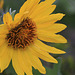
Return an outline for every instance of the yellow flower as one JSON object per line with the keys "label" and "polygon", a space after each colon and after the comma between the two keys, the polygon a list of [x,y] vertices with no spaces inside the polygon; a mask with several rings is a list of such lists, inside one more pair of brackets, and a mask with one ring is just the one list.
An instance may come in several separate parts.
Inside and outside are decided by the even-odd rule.
{"label": "yellow flower", "polygon": [[59,54],[64,54],[65,52],[55,48],[47,45],[40,41],[40,40],[48,42],[57,43],[67,43],[67,41],[64,37],[59,34],[55,34],[65,29],[67,27],[63,24],[57,23],[55,22],[58,21],[62,19],[64,15],[64,14],[59,13],[55,14],[51,14],[54,10],[56,7],[56,5],[52,5],[52,3],[56,0],[47,0],[43,2],[39,3],[41,1],[39,0],[27,0],[20,9],[19,13],[16,14],[14,18],[14,22],[12,19],[12,16],[11,16],[8,11],[3,17],[4,24],[0,25],[0,66],[1,72],[8,67],[9,64],[12,59],[12,64],[15,70],[18,75],[24,75],[24,71],[27,75],[33,75],[32,72],[32,66],[36,69],[37,69],[43,74],[47,73],[41,62],[39,58],[40,58],[48,62],[54,63],[58,63],[59,62],[48,53]]}
{"label": "yellow flower", "polygon": [[4,0],[0,0],[0,9],[2,9],[3,8]]}

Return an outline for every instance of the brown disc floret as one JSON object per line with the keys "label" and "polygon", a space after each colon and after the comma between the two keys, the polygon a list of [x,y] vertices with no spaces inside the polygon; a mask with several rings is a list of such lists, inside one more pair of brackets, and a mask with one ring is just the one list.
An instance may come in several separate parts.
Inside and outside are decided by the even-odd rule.
{"label": "brown disc floret", "polygon": [[31,19],[27,18],[23,20],[19,25],[14,28],[11,29],[7,35],[6,40],[7,38],[8,44],[8,46],[13,46],[13,48],[26,48],[24,47],[31,45],[29,44],[33,43],[35,38],[37,38],[36,33],[36,25]]}

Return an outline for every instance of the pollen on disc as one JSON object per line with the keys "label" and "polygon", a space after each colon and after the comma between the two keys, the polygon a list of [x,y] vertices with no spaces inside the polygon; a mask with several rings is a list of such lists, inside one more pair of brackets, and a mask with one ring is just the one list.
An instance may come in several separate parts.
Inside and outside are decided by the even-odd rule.
{"label": "pollen on disc", "polygon": [[12,46],[14,48],[24,48],[28,46],[32,43],[33,43],[35,38],[37,38],[36,31],[36,25],[31,19],[27,18],[25,19],[18,25],[14,28],[11,29],[7,35],[6,39],[8,42],[8,46]]}

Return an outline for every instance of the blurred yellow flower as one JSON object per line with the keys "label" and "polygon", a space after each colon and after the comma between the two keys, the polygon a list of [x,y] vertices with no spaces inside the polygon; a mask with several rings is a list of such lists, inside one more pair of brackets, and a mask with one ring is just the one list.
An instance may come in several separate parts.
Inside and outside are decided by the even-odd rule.
{"label": "blurred yellow flower", "polygon": [[4,0],[0,0],[0,9],[2,9],[3,8]]}
{"label": "blurred yellow flower", "polygon": [[58,23],[55,23],[58,21],[62,19],[65,15],[61,13],[53,14],[51,14],[54,10],[56,7],[56,5],[52,5],[55,0],[47,0],[43,2],[39,3],[41,1],[39,0],[27,0],[22,6],[20,9],[19,13],[16,14],[14,18],[14,22],[12,19],[12,16],[11,16],[8,11],[3,17],[4,24],[0,25],[0,66],[1,72],[8,67],[9,64],[12,59],[12,64],[15,70],[18,75],[24,75],[25,72],[28,75],[33,75],[32,70],[32,66],[36,69],[37,69],[43,74],[47,73],[41,62],[39,58],[40,58],[48,62],[54,63],[58,63],[59,62],[48,53],[59,54],[64,54],[65,52],[55,48],[47,45],[40,41],[40,40],[48,42],[57,43],[67,43],[67,41],[64,37],[59,34],[55,34],[65,29],[66,27],[66,25]]}

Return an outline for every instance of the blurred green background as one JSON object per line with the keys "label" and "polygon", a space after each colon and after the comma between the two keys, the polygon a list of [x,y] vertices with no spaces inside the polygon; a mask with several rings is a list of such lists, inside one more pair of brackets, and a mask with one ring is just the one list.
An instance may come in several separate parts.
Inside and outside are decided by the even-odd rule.
{"label": "blurred green background", "polygon": [[[62,34],[66,39],[67,37],[68,43],[69,44],[56,44],[44,42],[45,43],[47,44],[55,47],[66,51],[67,53],[64,55],[52,55],[60,62],[57,64],[53,64],[42,61],[44,66],[46,67],[47,73],[46,75],[75,75],[75,58],[74,60],[75,56],[75,0],[56,0],[56,2],[54,4],[58,5],[57,6],[54,12],[52,13],[63,13],[67,15],[60,21],[59,22],[67,25],[67,29],[66,29],[63,31],[59,33]],[[16,10],[16,14],[17,13],[22,5],[25,1],[26,0],[4,0],[4,5],[2,10],[0,10],[0,16],[1,16],[5,13],[11,8],[12,8],[12,12],[14,10]],[[10,64],[8,68],[4,71],[0,75],[16,75],[16,74],[11,64]],[[33,71],[34,75],[41,75],[38,71],[33,68]],[[0,23],[2,23],[2,16],[0,19]],[[42,0],[40,1],[45,1],[43,0]],[[61,58],[58,58],[59,57]]]}

